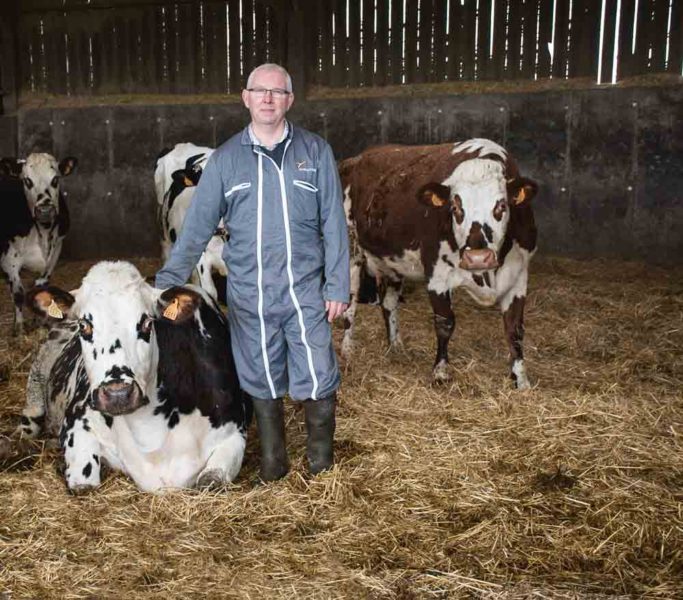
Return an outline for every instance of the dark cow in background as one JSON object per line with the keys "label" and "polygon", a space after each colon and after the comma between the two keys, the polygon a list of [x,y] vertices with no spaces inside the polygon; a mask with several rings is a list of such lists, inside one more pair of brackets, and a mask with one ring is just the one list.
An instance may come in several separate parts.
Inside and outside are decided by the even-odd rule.
{"label": "dark cow in background", "polygon": [[[185,216],[194,196],[195,187],[198,183],[207,160],[213,152],[211,148],[197,146],[191,143],[179,143],[172,150],[164,149],[157,158],[154,175],[158,206],[158,218],[161,232],[162,256],[163,262],[167,261],[172,247],[181,231]],[[206,249],[202,255],[192,276],[191,281],[201,286],[215,298],[219,297],[212,275],[227,276],[227,268],[222,258],[223,248],[227,235],[221,224],[210,240]]]}
{"label": "dark cow in background", "polygon": [[150,491],[179,487],[208,486],[233,481],[241,468],[250,413],[248,402],[240,390],[231,351],[227,321],[213,299],[198,286],[173,287],[163,292],[148,285],[134,266],[124,262],[101,262],[91,268],[78,290],[68,293],[53,287],[37,288],[28,295],[33,307],[56,322],[31,368],[20,434],[34,438],[43,428],[59,438],[65,454],[67,487],[75,493],[99,486],[102,460],[131,477],[141,490]]}
{"label": "dark cow in background", "polygon": [[537,190],[536,183],[520,176],[515,162],[506,150],[489,139],[474,139],[461,143],[430,146],[386,146],[373,148],[339,164],[345,196],[345,206],[355,252],[352,261],[352,299],[346,317],[342,354],[348,356],[352,348],[353,326],[362,272],[366,268],[380,284],[380,298],[390,346],[401,347],[397,310],[402,280],[426,279],[437,338],[437,351],[432,378],[440,382],[448,379],[448,344],[455,327],[455,318],[451,306],[451,290],[461,287],[483,306],[500,306],[511,357],[511,377],[519,389],[530,387],[525,370],[522,346],[524,332],[523,317],[529,262],[536,248],[536,231],[531,202]]}
{"label": "dark cow in background", "polygon": [[78,162],[74,157],[68,157],[58,163],[54,157],[45,153],[32,153],[24,160],[3,158],[0,162],[0,204],[2,211],[0,222],[0,267],[8,280],[15,307],[14,334],[23,333],[23,318],[24,290],[20,275],[23,268],[39,275],[35,285],[44,285],[52,274],[60,254],[63,240],[69,229],[69,215],[63,192],[60,188],[60,177],[70,175]]}

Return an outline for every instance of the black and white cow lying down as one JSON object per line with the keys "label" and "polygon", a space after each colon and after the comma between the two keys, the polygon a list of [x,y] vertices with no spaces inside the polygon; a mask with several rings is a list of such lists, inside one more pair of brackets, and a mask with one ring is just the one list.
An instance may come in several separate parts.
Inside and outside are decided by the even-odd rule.
{"label": "black and white cow lying down", "polygon": [[92,267],[78,289],[69,293],[54,287],[36,288],[28,295],[32,307],[56,322],[31,368],[20,431],[23,436],[35,437],[43,430],[58,436],[65,455],[67,487],[73,492],[82,492],[100,485],[101,461],[129,475],[143,492],[182,487],[204,487],[234,480],[241,468],[251,407],[240,389],[230,348],[228,324],[215,302],[205,291],[195,286],[174,287],[163,292],[148,285],[134,266],[124,262],[101,262]]}
{"label": "black and white cow lying down", "polygon": [[352,260],[351,287],[352,300],[346,315],[342,354],[348,357],[352,349],[353,324],[364,268],[377,279],[390,347],[402,347],[398,324],[398,301],[403,280],[426,280],[437,338],[437,352],[432,374],[435,382],[448,380],[448,344],[455,327],[455,318],[451,306],[451,291],[461,287],[481,305],[500,307],[511,358],[511,377],[519,389],[530,387],[525,369],[522,344],[524,332],[523,316],[530,260],[535,251],[537,234],[531,202],[537,190],[536,183],[520,176],[515,162],[506,150],[488,139],[473,139],[461,143],[426,146],[387,146],[372,148],[353,158],[340,162],[340,171],[351,238],[355,248]]}
{"label": "black and white cow lying down", "polygon": [[54,157],[45,153],[32,153],[24,160],[3,158],[0,162],[0,204],[2,208],[2,218],[0,222],[0,268],[8,280],[15,307],[14,334],[23,333],[23,318],[24,290],[20,275],[23,268],[39,275],[35,285],[43,285],[47,283],[55,267],[60,254],[63,240],[69,229],[69,215],[64,195],[60,189],[60,177],[72,174],[77,162],[76,158],[68,157],[58,163]]}
{"label": "black and white cow lying down", "polygon": [[[158,219],[161,231],[162,261],[167,262],[172,247],[181,231],[185,216],[194,196],[194,192],[203,171],[204,165],[214,150],[210,148],[197,146],[191,143],[179,143],[172,149],[164,149],[157,157],[154,176],[158,207]],[[227,268],[222,257],[223,249],[227,234],[221,223],[215,233],[209,241],[206,249],[200,258],[191,278],[192,282],[198,284],[215,298],[220,298],[212,276],[216,274],[223,277],[227,277]]]}

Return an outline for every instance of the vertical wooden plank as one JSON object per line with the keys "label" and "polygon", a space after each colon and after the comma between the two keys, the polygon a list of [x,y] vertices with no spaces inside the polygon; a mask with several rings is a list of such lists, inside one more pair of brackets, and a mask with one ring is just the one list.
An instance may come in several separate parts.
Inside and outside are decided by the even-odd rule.
{"label": "vertical wooden plank", "polygon": [[242,0],[242,18],[241,22],[242,32],[243,61],[242,68],[242,85],[244,85],[244,81],[248,75],[256,66],[253,20],[254,0]]}
{"label": "vertical wooden plank", "polygon": [[413,83],[416,81],[417,59],[417,15],[418,3],[408,1],[406,7],[406,18],[404,26],[405,30],[405,46],[404,61],[405,83]]}
{"label": "vertical wooden plank", "polygon": [[178,19],[177,23],[179,47],[178,59],[178,78],[176,89],[177,93],[192,93],[196,90],[198,74],[201,68],[200,59],[200,51],[198,35],[199,7],[197,3],[186,4],[181,2],[177,6]]}
{"label": "vertical wooden plank", "polygon": [[522,62],[521,77],[524,79],[533,80],[536,67],[535,63],[536,59],[536,43],[538,23],[537,14],[537,0],[525,0],[523,12],[524,25],[523,26],[524,35],[522,53]]}
{"label": "vertical wooden plank", "polygon": [[269,21],[267,7],[261,2],[257,0],[254,3],[255,22],[254,37],[254,61],[255,65],[263,64],[268,61],[269,53]]}
{"label": "vertical wooden plank", "polygon": [[[557,12],[555,20],[555,34],[553,52],[552,77],[557,78],[565,78],[568,58],[567,41],[569,38],[569,30],[570,16],[569,14],[570,4],[569,0],[557,0],[556,8]],[[577,41],[575,38],[571,46],[577,49]],[[585,49],[581,49],[580,52],[585,52]]]}
{"label": "vertical wooden plank", "polygon": [[683,1],[679,0],[674,0],[672,7],[671,24],[669,43],[669,54],[667,66],[667,71],[681,75],[683,64]]}
{"label": "vertical wooden plank", "polygon": [[651,14],[650,0],[639,0],[637,8],[636,23],[636,43],[633,64],[634,74],[642,74],[648,72],[649,56],[649,34],[648,30]]}
{"label": "vertical wooden plank", "polygon": [[17,30],[19,30],[19,17],[18,2],[14,0],[8,0],[0,9],[0,85],[2,92],[0,107],[0,114],[10,114],[16,111],[18,103],[19,77],[16,66],[22,64],[18,56]]}
{"label": "vertical wooden plank", "polygon": [[241,68],[241,45],[240,41],[241,33],[241,27],[239,11],[239,0],[228,0],[228,50],[229,54],[228,59],[228,69],[229,73],[228,80],[229,92],[233,94],[238,93],[242,87]]}
{"label": "vertical wooden plank", "polygon": [[361,26],[360,3],[353,1],[349,3],[349,31],[350,35],[348,40],[349,58],[348,82],[351,87],[358,87],[361,81],[360,70],[360,62],[361,50],[360,45],[361,33],[360,28]]}
{"label": "vertical wooden plank", "polygon": [[459,52],[462,60],[462,79],[467,80],[474,80],[475,68],[475,54],[476,50],[475,45],[476,13],[476,0],[464,0],[462,7],[462,23],[460,48]]}
{"label": "vertical wooden plank", "polygon": [[23,42],[17,46],[18,57],[17,90],[18,94],[33,92],[37,81],[37,49],[35,48],[36,38],[36,22],[33,15],[21,15],[18,22],[19,26],[16,33]]}
{"label": "vertical wooden plank", "polygon": [[431,41],[433,17],[433,0],[421,0],[418,7],[417,20],[417,40],[418,44],[417,55],[417,64],[415,74],[415,82],[420,83],[431,80],[431,55],[432,45]]}
{"label": "vertical wooden plank", "polygon": [[403,10],[403,5],[401,0],[393,0],[391,7],[390,21],[391,33],[390,62],[390,75],[386,83],[400,84],[402,80],[404,68],[403,55],[403,39],[404,33]]}
{"label": "vertical wooden plank", "polygon": [[390,59],[389,36],[389,8],[387,0],[377,0],[376,6],[377,10],[376,14],[377,20],[377,33],[375,37],[376,56],[377,58],[376,71],[374,75],[374,79],[375,85],[384,85],[389,83],[389,65]]}
{"label": "vertical wooden plank", "polygon": [[476,75],[477,79],[492,79],[492,71],[489,65],[489,60],[491,36],[491,0],[479,0],[478,21],[478,30],[476,54]]}
{"label": "vertical wooden plank", "polygon": [[507,15],[509,0],[496,0],[494,8],[493,43],[493,54],[489,62],[490,72],[490,78],[500,80],[504,78],[505,74],[505,54]]}
{"label": "vertical wooden plank", "polygon": [[345,0],[333,0],[334,36],[333,44],[334,52],[334,67],[332,71],[332,84],[334,87],[345,86],[347,83],[347,70],[348,62],[346,30],[346,4]]}
{"label": "vertical wooden plank", "polygon": [[362,85],[369,86],[373,84],[374,58],[375,38],[373,29],[374,27],[374,0],[365,0],[363,4],[363,11],[361,23],[361,39],[362,43],[361,58],[362,65],[361,82]]}
{"label": "vertical wooden plank", "polygon": [[520,64],[522,55],[521,49],[523,26],[523,5],[517,2],[511,2],[510,7],[508,25],[508,44],[507,59],[506,78],[513,79],[519,78],[521,74]]}
{"label": "vertical wooden plank", "polygon": [[[287,39],[288,35],[287,22],[287,15],[284,10],[278,9],[273,12],[274,23],[273,28],[276,36],[275,45],[276,49],[275,60],[279,64],[285,64],[287,56]],[[320,51],[319,46],[320,42],[317,33],[319,23],[316,12],[319,11],[319,4],[315,3],[311,10],[314,16],[316,32],[315,34],[317,39],[316,44],[316,64],[317,64]]]}
{"label": "vertical wooden plank", "polygon": [[66,48],[65,37],[66,31],[65,20],[63,12],[55,12],[46,12],[43,17],[47,69],[48,91],[54,94],[66,94],[67,90],[66,61]]}
{"label": "vertical wooden plank", "polygon": [[447,33],[447,52],[448,56],[447,61],[446,76],[449,81],[453,81],[459,79],[460,73],[460,63],[462,59],[459,53],[459,46],[462,36],[463,22],[462,24],[463,17],[460,2],[451,0],[449,8],[449,23]]}
{"label": "vertical wooden plank", "polygon": [[446,76],[446,60],[447,56],[446,35],[446,12],[447,4],[446,0],[434,0],[434,31],[433,50],[432,52],[433,58],[432,62],[433,68],[432,80],[439,82],[445,80]]}
{"label": "vertical wooden plank", "polygon": [[306,7],[304,2],[295,2],[288,15],[287,27],[289,32],[298,32],[298,35],[288,35],[287,60],[287,68],[292,79],[293,89],[303,101],[306,97],[308,84],[306,80],[306,59],[307,49],[305,44],[307,39],[305,11]]}
{"label": "vertical wooden plank", "polygon": [[552,37],[552,4],[543,0],[540,0],[539,41],[538,78],[546,78],[550,76],[550,54],[549,47]]}
{"label": "vertical wooden plank", "polygon": [[227,26],[226,15],[226,2],[206,2],[205,7],[205,34],[204,38],[207,69],[204,90],[215,93],[227,93],[227,67],[226,30]]}
{"label": "vertical wooden plank", "polygon": [[[574,0],[572,20],[572,39],[569,77],[586,77],[597,78],[597,61],[599,45],[601,10],[602,0]],[[558,39],[556,31],[556,40]]]}
{"label": "vertical wooden plank", "polygon": [[633,58],[632,47],[633,25],[635,6],[636,0],[621,0],[621,8],[619,34],[618,69],[618,81],[630,76],[633,71]]}
{"label": "vertical wooden plank", "polygon": [[319,10],[318,15],[318,19],[320,30],[320,56],[319,85],[330,85],[332,77],[332,49],[334,41],[332,35],[332,0],[320,0],[318,4]]}
{"label": "vertical wooden plank", "polygon": [[87,59],[87,55],[83,53],[82,42],[84,36],[83,25],[83,19],[84,13],[81,11],[71,11],[66,20],[66,53],[68,64],[67,94],[84,94],[83,72],[82,61]]}
{"label": "vertical wooden plank", "polygon": [[669,0],[650,0],[652,7],[652,16],[650,23],[648,34],[649,44],[652,51],[649,66],[649,72],[657,73],[665,71],[666,46],[667,32],[667,26],[669,7]]}
{"label": "vertical wooden plank", "polygon": [[141,19],[141,24],[142,30],[140,51],[143,58],[140,76],[143,89],[150,93],[157,93],[160,89],[160,80],[162,76],[160,57],[160,19],[159,8],[152,6],[144,7]]}
{"label": "vertical wooden plank", "polygon": [[602,39],[601,68],[598,74],[598,81],[601,83],[608,83],[612,81],[612,74],[614,55],[614,47],[616,30],[615,30],[617,11],[617,0],[604,0],[605,15]]}

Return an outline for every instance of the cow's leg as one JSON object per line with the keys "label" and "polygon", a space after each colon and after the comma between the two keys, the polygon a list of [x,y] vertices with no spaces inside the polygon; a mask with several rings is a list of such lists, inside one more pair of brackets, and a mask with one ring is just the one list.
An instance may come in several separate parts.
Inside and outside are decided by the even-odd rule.
{"label": "cow's leg", "polygon": [[75,494],[84,493],[99,486],[101,481],[101,464],[102,447],[92,429],[91,420],[96,419],[102,419],[102,416],[86,409],[83,415],[74,419],[70,425],[65,424],[60,436],[66,462],[65,476],[68,489]]}
{"label": "cow's leg", "polygon": [[402,289],[402,279],[394,281],[385,278],[380,288],[380,298],[387,334],[388,341],[390,350],[401,350],[404,346],[400,335],[398,313],[399,299]]}
{"label": "cow's leg", "polygon": [[35,280],[35,285],[40,286],[47,285],[52,274],[55,268],[61,252],[63,240],[60,238],[56,240],[51,253],[49,254],[45,269],[41,275]]}
{"label": "cow's leg", "polygon": [[49,372],[49,363],[54,357],[54,353],[49,344],[43,344],[31,366],[28,377],[26,395],[26,403],[22,412],[21,423],[17,431],[20,437],[35,438],[39,436],[43,429],[45,422],[46,407],[45,402],[47,395],[46,389]]}
{"label": "cow's leg", "polygon": [[511,371],[510,376],[518,390],[530,389],[530,383],[527,376],[524,363],[523,350],[524,325],[523,321],[525,300],[525,296],[513,296],[511,301],[503,302],[501,304],[505,332],[509,347]]}
{"label": "cow's leg", "polygon": [[353,349],[353,334],[356,310],[358,303],[358,295],[360,287],[360,282],[361,272],[363,268],[360,261],[354,260],[350,270],[350,302],[348,307],[343,316],[344,333],[341,348],[341,355],[346,360],[350,359]]}
{"label": "cow's leg", "polygon": [[229,483],[235,480],[240,471],[243,460],[246,444],[246,435],[231,424],[224,427],[234,427],[233,431],[219,444],[215,447],[208,459],[206,466],[200,473],[197,479],[197,488],[209,488],[219,486],[224,483]]}
{"label": "cow's leg", "polygon": [[24,331],[23,308],[25,297],[23,285],[20,276],[20,265],[16,264],[10,269],[4,269],[8,279],[15,310],[13,335],[23,335]]}
{"label": "cow's leg", "polygon": [[429,290],[429,299],[433,310],[434,318],[434,324],[437,340],[437,351],[432,374],[432,379],[434,383],[442,383],[450,380],[450,376],[448,368],[448,344],[455,328],[455,316],[452,310],[450,293],[446,292],[440,294]]}

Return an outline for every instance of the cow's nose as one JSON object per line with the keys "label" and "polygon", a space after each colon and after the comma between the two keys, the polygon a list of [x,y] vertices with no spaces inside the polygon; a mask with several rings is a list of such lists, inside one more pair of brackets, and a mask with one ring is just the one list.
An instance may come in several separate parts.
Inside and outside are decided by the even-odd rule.
{"label": "cow's nose", "polygon": [[119,415],[131,413],[136,410],[145,403],[137,383],[116,382],[101,385],[93,396],[93,407],[97,410],[113,415]]}
{"label": "cow's nose", "polygon": [[466,270],[478,271],[479,270],[490,270],[498,267],[498,263],[495,251],[489,248],[481,249],[474,249],[466,248],[462,255],[459,267]]}
{"label": "cow's nose", "polygon": [[54,207],[50,204],[42,204],[36,206],[35,211],[35,217],[38,222],[42,224],[47,224],[51,223],[54,218],[56,211]]}

